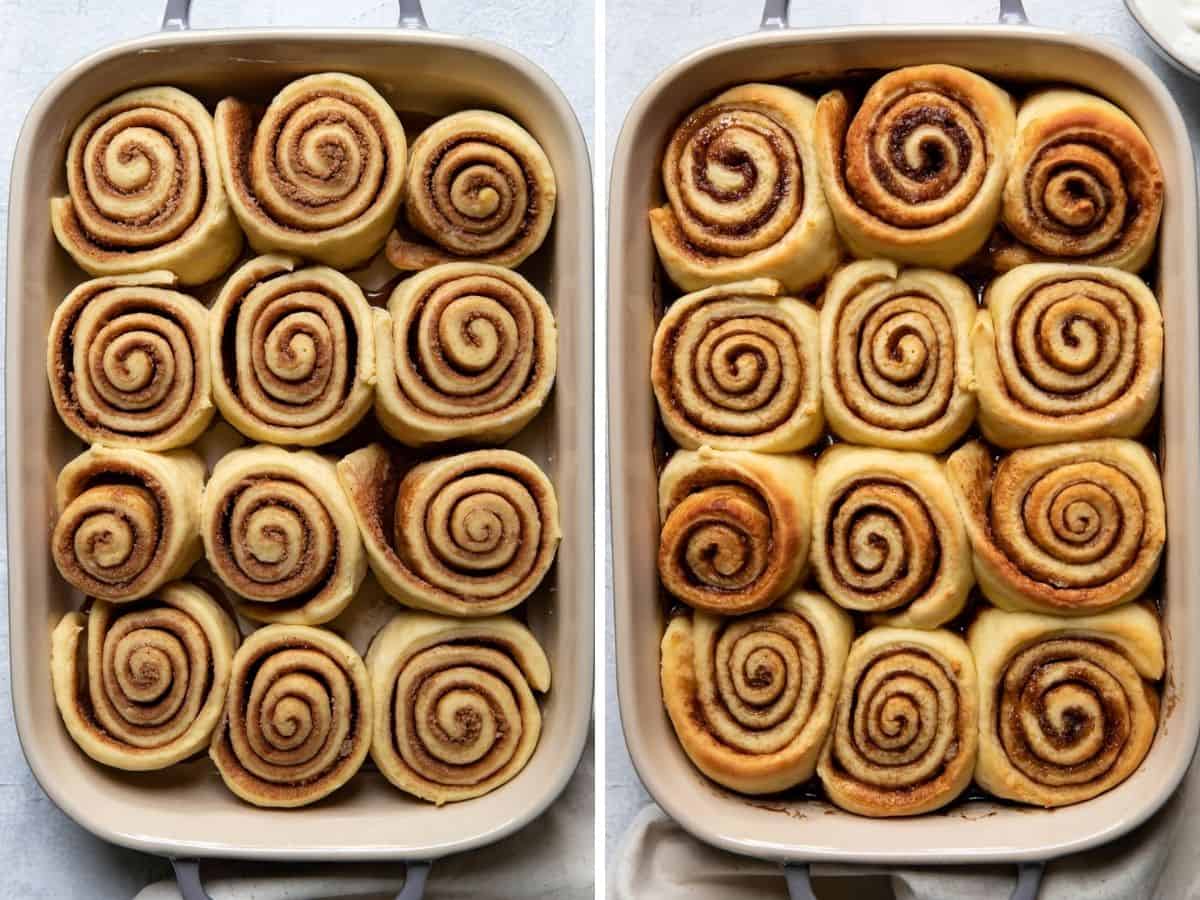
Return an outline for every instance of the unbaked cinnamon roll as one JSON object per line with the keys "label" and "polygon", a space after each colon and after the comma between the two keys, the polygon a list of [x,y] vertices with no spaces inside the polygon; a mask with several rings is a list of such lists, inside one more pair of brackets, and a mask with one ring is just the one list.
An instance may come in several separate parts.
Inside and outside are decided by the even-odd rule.
{"label": "unbaked cinnamon roll", "polygon": [[229,277],[210,312],[214,399],[223,417],[242,434],[260,442],[284,445],[318,446],[344,436],[370,409],[376,374],[373,312],[358,285],[339,272],[325,267],[297,268],[298,260],[273,254],[250,260]]}
{"label": "unbaked cinnamon roll", "polygon": [[822,595],[800,591],[785,596],[774,607],[745,617],[728,618],[701,612],[673,617],[662,640],[661,677],[664,702],[681,745],[695,765],[708,777],[731,789],[751,795],[783,791],[811,778],[831,724],[843,668],[853,635],[852,618]]}
{"label": "unbaked cinnamon roll", "polygon": [[89,757],[105,765],[129,771],[159,770],[182,761],[205,748],[223,710],[239,631],[216,598],[198,583],[181,581],[167,584],[143,602],[118,607],[97,599],[86,613],[72,612],[64,616],[52,633],[51,672],[55,700],[70,736]]}
{"label": "unbaked cinnamon roll", "polygon": [[540,247],[548,232],[556,206],[557,189],[554,172],[542,147],[524,128],[508,117],[490,111],[465,110],[439,120],[419,135],[412,147],[404,211],[408,226],[418,234],[414,237],[396,229],[388,238],[387,257],[400,270],[420,270],[445,262],[468,259],[514,269]]}
{"label": "unbaked cinnamon roll", "polygon": [[373,726],[373,701],[370,682],[363,660],[349,643],[327,630],[307,626],[271,624],[252,632],[234,656],[225,713],[212,738],[209,753],[226,785],[234,794],[255,806],[293,808],[312,804],[342,787],[360,768],[368,753]]}
{"label": "unbaked cinnamon roll", "polygon": [[207,560],[221,581],[238,595],[237,608],[241,614],[256,621],[312,625],[327,622],[342,612],[352,600],[366,574],[367,564],[353,510],[337,483],[336,463],[311,451],[290,452],[277,447],[263,445],[231,451],[218,461],[204,490],[201,529]]}
{"label": "unbaked cinnamon roll", "polygon": [[347,455],[337,466],[339,480],[350,501],[362,535],[371,569],[387,593],[405,606],[456,616],[479,617],[506,611],[523,602],[538,586],[552,564],[561,535],[556,494],[548,477],[532,460],[514,451],[502,449],[478,450],[435,459],[406,468],[400,457],[377,443]]}
{"label": "unbaked cinnamon roll", "polygon": [[990,81],[959,67],[936,64],[900,68],[881,77],[867,92],[856,112],[841,89],[825,94],[817,104],[814,131],[815,152],[825,192],[838,230],[854,255],[864,258],[883,257],[914,265],[951,270],[981,249],[998,219],[1015,126],[1015,109],[1011,96]]}
{"label": "unbaked cinnamon roll", "polygon": [[207,309],[193,297],[171,290],[176,277],[167,271],[89,280],[72,291],[55,311],[48,336],[47,373],[54,404],[64,423],[84,442],[154,451],[186,446],[203,434],[214,413]]}
{"label": "unbaked cinnamon roll", "polygon": [[512,780],[526,766],[539,741],[542,716],[534,693],[550,690],[551,671],[545,653],[529,629],[507,615],[464,621],[424,613],[402,612],[384,627],[373,641],[365,658],[375,698],[375,724],[370,755],[382,773],[399,789],[437,805],[483,796]]}
{"label": "unbaked cinnamon roll", "polygon": [[822,393],[830,428],[844,440],[865,445],[939,453],[960,437],[971,424],[976,407],[970,337],[978,306],[969,285],[953,275],[928,269],[902,269],[886,259],[854,262],[838,270],[831,280],[822,301],[820,321],[820,352]]}
{"label": "unbaked cinnamon roll", "polygon": [[660,473],[659,508],[662,523],[658,551],[658,569],[663,586],[675,597],[696,609],[728,616],[766,608],[798,582],[806,566],[811,533],[812,461],[804,457],[760,454],[747,451],[717,451],[703,446],[699,451],[677,451]]}
{"label": "unbaked cinnamon roll", "polygon": [[970,783],[977,759],[979,702],[976,667],[965,641],[950,632],[881,627],[870,630],[853,642],[845,668],[832,735],[823,750],[817,772],[831,800],[841,808],[868,817],[912,816],[939,809],[954,800]]}
{"label": "unbaked cinnamon roll", "polygon": [[783,285],[767,278],[706,289],[680,298],[668,309],[655,334],[650,374],[662,420],[677,444],[690,450],[703,446],[779,453],[802,449],[820,437],[824,426],[819,378],[816,311],[806,303],[782,295]]}
{"label": "unbaked cinnamon roll", "polygon": [[980,786],[996,796],[1045,807],[1058,807],[1089,799],[1115,787],[1132,774],[1148,753],[1156,731],[1160,699],[1154,685],[1164,674],[1164,648],[1158,620],[1145,605],[1132,604],[1116,610],[1076,619],[984,609],[970,628],[968,640],[978,668],[981,691],[979,756],[975,777]]}
{"label": "unbaked cinnamon roll", "polygon": [[553,313],[541,293],[519,274],[500,267],[477,263],[451,263],[432,268],[401,282],[392,294],[387,313],[375,311],[379,377],[375,405],[377,417],[387,432],[405,444],[416,446],[462,438],[477,442],[502,443],[520,431],[542,408],[554,382],[557,366],[557,330]]}
{"label": "unbaked cinnamon roll", "polygon": [[1118,107],[1099,97],[1076,90],[1052,89],[1033,93],[1022,104],[1017,116],[1015,151],[1004,192],[1002,218],[1007,234],[993,246],[993,263],[1001,270],[1039,260],[1061,260],[1109,266],[1136,273],[1148,263],[1154,248],[1163,204],[1164,180],[1156,153],[1137,124]]}
{"label": "unbaked cinnamon roll", "polygon": [[952,454],[947,463],[948,474],[971,541],[977,578],[986,597],[1001,608],[1077,616],[1097,612],[1141,596],[1157,569],[1166,537],[1165,505],[1159,473],[1149,452],[1141,445],[1129,440],[1106,439],[1017,450],[995,462],[987,446],[973,441]]}
{"label": "unbaked cinnamon roll", "polygon": [[205,466],[200,456],[180,449],[160,454],[130,449],[116,450],[96,445],[67,464],[58,477],[56,491],[56,520],[51,537],[51,552],[57,568],[67,582],[89,596],[120,603],[147,597],[166,583],[183,576],[200,557],[199,513]]}
{"label": "unbaked cinnamon roll", "polygon": [[1101,437],[1135,437],[1143,431],[1158,407],[1162,377],[1164,336],[1161,310],[1151,290],[1136,276],[1110,268],[1064,264],[1032,264],[1015,269],[990,283],[972,340],[978,383],[981,429],[990,442],[1008,448]]}
{"label": "unbaked cinnamon roll", "polygon": [[691,113],[674,131],[663,158],[662,175],[668,203],[650,212],[652,236],[669,278],[685,291],[760,277],[777,278],[788,291],[799,292],[817,283],[835,266],[841,251],[819,179],[812,147],[814,102],[796,90],[768,84],[746,84],[726,91]]}
{"label": "unbaked cinnamon roll", "polygon": [[297,79],[282,89],[263,112],[233,97],[222,100],[215,110],[215,132],[223,179],[235,213],[255,253],[284,252],[340,269],[350,269],[369,260],[383,246],[403,197],[407,149],[403,128],[391,106],[368,82],[344,73],[320,73]]}
{"label": "unbaked cinnamon roll", "polygon": [[173,87],[146,87],[123,93],[91,112],[73,132],[67,155],[68,196],[51,199],[51,223],[58,241],[82,269],[96,277],[160,270],[171,271],[184,284],[201,284],[223,273],[239,255],[243,240],[221,181],[211,116],[198,100]]}

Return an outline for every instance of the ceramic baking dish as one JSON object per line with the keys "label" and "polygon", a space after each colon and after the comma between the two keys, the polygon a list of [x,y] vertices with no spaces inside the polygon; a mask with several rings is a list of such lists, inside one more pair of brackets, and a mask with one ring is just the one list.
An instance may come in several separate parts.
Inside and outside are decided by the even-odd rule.
{"label": "ceramic baking dish", "polygon": [[[418,3],[405,0],[399,29],[186,31],[186,4],[170,4],[164,33],[127,42],[87,57],[54,80],[33,105],[21,133],[15,156],[9,221],[6,397],[11,677],[16,723],[28,763],[49,797],[82,826],[108,841],[156,854],[300,860],[400,859],[425,861],[499,840],[534,819],[559,795],[580,759],[591,717],[593,621],[592,191],[587,151],[581,130],[563,94],[540,69],[516,53],[485,42],[425,30]],[[52,312],[69,289],[85,277],[55,242],[48,218],[50,197],[66,193],[63,160],[72,129],[89,110],[116,93],[138,86],[163,83],[179,86],[212,103],[226,93],[267,99],[293,77],[322,70],[348,71],[368,79],[397,107],[404,122],[479,106],[506,112],[522,122],[548,152],[560,186],[557,210],[547,244],[521,270],[546,294],[558,317],[560,348],[558,379],[547,408],[511,445],[531,455],[547,470],[557,488],[564,535],[555,566],[537,593],[522,608],[552,662],[554,683],[543,704],[543,740],[527,768],[513,781],[485,797],[439,808],[405,797],[373,770],[365,770],[328,801],[289,812],[256,809],[235,799],[205,758],[161,773],[125,774],[93,764],[74,746],[55,711],[48,661],[51,628],[82,600],[59,579],[48,550],[54,480],[61,465],[83,448],[57,420],[44,379],[44,346]],[[332,622],[363,651],[373,627],[398,607],[368,598],[358,619]]]}
{"label": "ceramic baking dish", "polygon": [[[695,52],[664,71],[639,97],[625,121],[615,153],[611,184],[609,282],[610,443],[617,682],[622,720],[631,757],[648,791],[668,813],[698,838],[729,851],[787,862],[954,863],[1044,860],[1117,838],[1151,815],[1176,788],[1193,755],[1200,713],[1200,608],[1197,604],[1200,521],[1196,451],[1200,437],[1198,395],[1196,188],[1188,136],[1177,105],[1149,69],[1127,53],[1093,39],[1023,25],[866,27],[801,30],[769,28]],[[658,691],[659,643],[664,626],[656,570],[657,532],[654,399],[648,377],[651,343],[666,277],[657,265],[646,212],[663,201],[659,165],[670,132],[688,111],[730,85],[753,81],[826,82],[847,75],[925,62],[955,63],[1006,81],[1071,82],[1109,98],[1136,117],[1160,155],[1168,187],[1161,231],[1158,291],[1167,327],[1162,449],[1169,524],[1164,603],[1169,662],[1160,732],[1146,761],[1125,784],[1089,802],[1049,812],[979,801],[954,805],[948,812],[905,820],[871,820],[799,801],[755,802],[724,792],[703,778],[687,759],[672,731]],[[772,3],[763,24],[785,22],[784,3]],[[1005,7],[1010,20],[1021,12]]]}

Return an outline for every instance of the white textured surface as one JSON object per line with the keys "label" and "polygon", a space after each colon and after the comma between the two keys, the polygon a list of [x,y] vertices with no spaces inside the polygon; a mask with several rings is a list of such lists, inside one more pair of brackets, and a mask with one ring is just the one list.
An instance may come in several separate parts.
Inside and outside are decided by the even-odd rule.
{"label": "white textured surface", "polygon": [[[130,898],[144,886],[170,873],[164,861],[106,845],[76,826],[45,798],[24,762],[13,726],[9,686],[7,596],[0,603],[0,836],[0,897],[39,900]],[[164,0],[0,0],[0,218],[7,222],[8,184],[18,130],[37,93],[58,73],[84,55],[111,44],[158,30]],[[592,4],[560,0],[423,0],[431,28],[493,40],[523,52],[548,71],[566,93],[589,134],[592,128]],[[194,28],[269,25],[368,27],[392,25],[396,18],[396,0],[195,0],[192,21]],[[521,840],[535,841],[540,849],[557,848],[576,864],[591,856],[591,746],[556,812],[554,834],[547,834],[545,819],[474,861],[484,871],[501,856],[519,857]],[[535,883],[524,896],[581,898],[591,893],[578,887],[567,891],[561,879],[558,889],[537,895]],[[459,896],[453,889],[440,889],[436,869],[429,896]],[[0,541],[0,585],[7,581],[6,541]],[[4,293],[5,252],[0,252],[0,297]],[[546,872],[548,884],[563,873]],[[15,446],[20,436],[11,435],[7,442]]]}
{"label": "white textured surface", "polygon": [[[606,69],[606,160],[610,160],[626,113],[642,89],[669,65],[691,51],[757,29],[762,10],[762,0],[607,0]],[[1194,147],[1200,139],[1200,85],[1178,73],[1158,57],[1120,0],[1026,0],[1026,10],[1033,24],[1100,37],[1129,50],[1148,63],[1167,84],[1188,121]],[[997,21],[998,0],[793,0],[790,21],[794,27],[866,24],[945,23],[989,23]],[[606,662],[607,855],[611,863],[618,838],[624,833],[636,814],[649,800],[629,761],[620,728],[615,691],[615,668],[611,652]],[[612,646],[611,617],[607,626],[608,647]]]}

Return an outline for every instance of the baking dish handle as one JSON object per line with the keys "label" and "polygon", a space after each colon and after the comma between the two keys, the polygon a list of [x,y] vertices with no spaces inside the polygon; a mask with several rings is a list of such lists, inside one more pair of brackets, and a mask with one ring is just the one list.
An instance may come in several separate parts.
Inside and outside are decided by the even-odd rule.
{"label": "baking dish handle", "polygon": [[425,886],[433,863],[426,861],[421,862],[409,862],[407,866],[404,885],[400,893],[396,896],[395,900],[421,900],[424,895]]}
{"label": "baking dish handle", "polygon": [[[182,900],[212,900],[204,889],[200,873],[198,860],[172,858],[170,861],[174,871],[177,885]],[[428,861],[409,862],[406,867],[404,886],[394,900],[422,900],[432,863]]]}
{"label": "baking dish handle", "polygon": [[[763,13],[759,29],[782,29],[788,27],[788,19],[790,0],[765,0]],[[1024,8],[1022,0],[1000,0],[999,23],[1004,24],[1028,24],[1029,21]]]}
{"label": "baking dish handle", "polygon": [[[1017,883],[1008,900],[1036,900],[1044,870],[1044,864],[1040,862],[1019,864]],[[806,864],[784,864],[784,871],[790,900],[818,900],[811,884],[809,868]]]}
{"label": "baking dish handle", "polygon": [[[190,29],[190,12],[191,0],[167,0],[161,27],[162,31],[181,31]],[[424,29],[428,27],[423,11],[421,0],[398,0],[398,27],[406,29]]]}

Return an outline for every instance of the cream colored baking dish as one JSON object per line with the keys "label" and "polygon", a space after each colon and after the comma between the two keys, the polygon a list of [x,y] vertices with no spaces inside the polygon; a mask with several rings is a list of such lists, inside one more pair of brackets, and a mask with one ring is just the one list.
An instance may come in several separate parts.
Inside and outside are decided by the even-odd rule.
{"label": "cream colored baking dish", "polygon": [[[519,54],[476,40],[406,27],[398,30],[250,30],[164,33],[121,44],[88,57],[58,77],[36,101],[25,122],[16,151],[9,219],[7,374],[7,447],[11,677],[17,727],[27,760],[49,797],[83,827],[114,843],[164,855],[310,859],[431,859],[498,840],[532,820],[558,796],[579,760],[587,736],[592,696],[593,573],[592,382],[592,191],[585,141],[565,97],[543,72]],[[548,407],[512,445],[536,458],[557,486],[564,536],[553,571],[526,606],[529,623],[552,659],[554,685],[545,699],[543,738],[530,764],[515,780],[485,797],[437,809],[396,792],[377,772],[365,770],[327,801],[293,812],[256,809],[235,799],[205,758],[161,773],[124,774],[95,765],[73,745],[56,713],[48,664],[50,631],[61,615],[81,602],[58,577],[48,551],[54,478],[62,464],[82,449],[56,418],[44,377],[44,346],[51,313],[69,289],[84,277],[55,242],[48,219],[48,198],[65,192],[64,155],[74,125],[100,101],[135,86],[167,82],[214,101],[226,93],[268,98],[289,79],[323,69],[352,72],[369,80],[401,111],[440,115],[478,105],[508,113],[522,122],[544,147],[556,171],[560,196],[548,243],[522,270],[546,295],[559,318],[560,362],[557,383]],[[350,622],[351,639],[364,651],[369,629]],[[376,616],[396,609],[381,599]]]}
{"label": "cream colored baking dish", "polygon": [[[641,94],[627,117],[615,152],[610,205],[609,301],[610,443],[617,678],[621,716],[631,757],[648,791],[667,812],[698,838],[730,851],[787,862],[942,863],[1043,860],[1105,842],[1127,832],[1159,808],[1179,783],[1192,757],[1200,721],[1200,572],[1200,511],[1196,454],[1199,447],[1196,187],[1187,132],[1176,104],[1148,68],[1121,49],[1087,38],[1022,25],[982,27],[941,26],[766,30],[698,51],[667,69]],[[658,687],[659,643],[664,626],[655,567],[657,532],[654,399],[648,377],[652,338],[665,275],[657,265],[646,211],[662,202],[659,162],[671,130],[690,109],[730,85],[752,81],[827,82],[844,76],[924,62],[954,63],[1008,81],[1071,82],[1110,98],[1137,118],[1160,155],[1168,187],[1160,242],[1159,289],[1166,326],[1166,367],[1162,443],[1170,538],[1165,568],[1165,625],[1170,657],[1160,733],[1146,761],[1124,785],[1087,803],[1048,812],[977,801],[955,805],[948,812],[905,820],[865,819],[803,801],[753,802],[722,791],[702,777],[683,754],[662,706]],[[769,4],[778,25],[782,3]]]}

